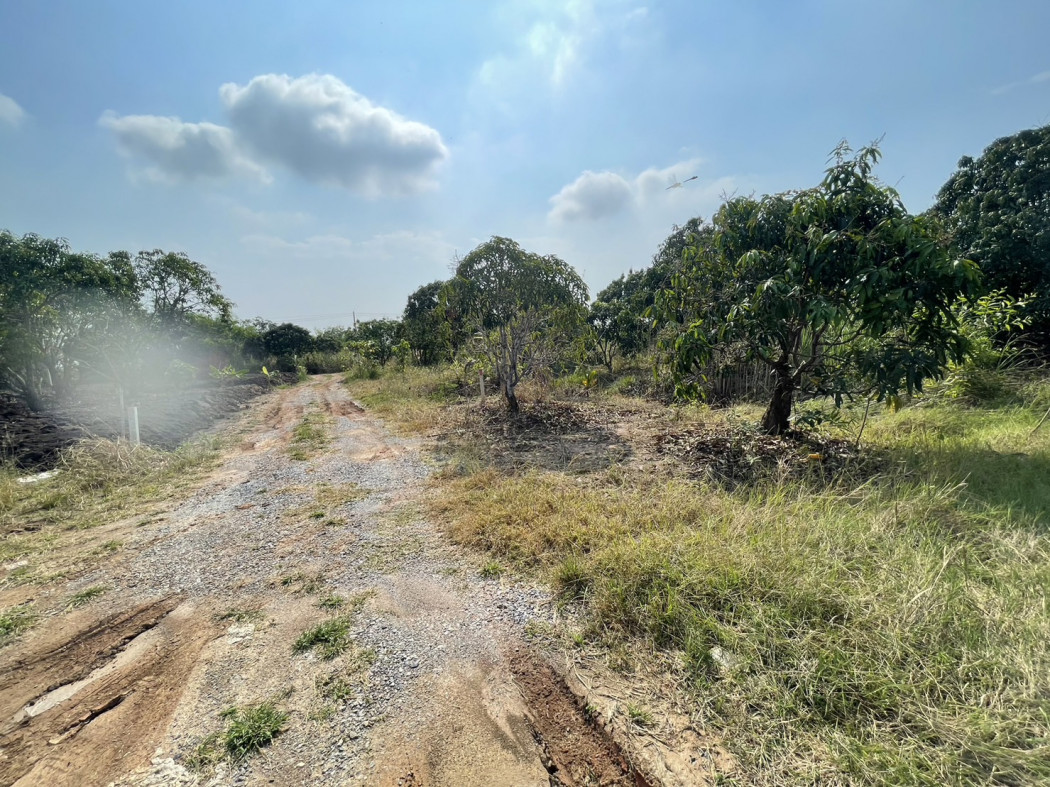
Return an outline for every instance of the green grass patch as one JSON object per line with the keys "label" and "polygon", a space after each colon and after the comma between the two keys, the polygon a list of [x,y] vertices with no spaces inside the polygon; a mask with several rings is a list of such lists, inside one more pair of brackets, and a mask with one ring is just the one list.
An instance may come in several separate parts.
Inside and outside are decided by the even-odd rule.
{"label": "green grass patch", "polygon": [[302,633],[294,644],[292,649],[296,653],[303,653],[315,650],[323,660],[330,660],[343,653],[351,647],[350,630],[352,622],[350,616],[341,616],[327,620]]}
{"label": "green grass patch", "polygon": [[341,609],[346,605],[346,599],[338,594],[329,594],[318,599],[316,606],[322,609],[333,611]]}
{"label": "green grass patch", "polygon": [[1050,427],[1030,435],[1041,413],[1023,409],[982,410],[936,406],[876,415],[866,430],[863,443],[882,458],[877,476],[844,475],[825,487],[773,480],[728,489],[649,470],[616,467],[581,478],[542,469],[513,474],[488,468],[444,481],[431,511],[444,520],[453,539],[487,552],[492,560],[549,576],[565,599],[583,603],[590,620],[586,641],[605,643],[612,658],[633,648],[654,648],[680,656],[682,692],[738,758],[740,784],[1050,784],[1050,619],[1046,604],[1050,587]]}
{"label": "green grass patch", "polygon": [[296,593],[308,595],[314,595],[320,593],[325,589],[326,583],[325,575],[321,572],[312,574],[308,574],[302,571],[298,571],[280,578],[281,586]]}
{"label": "green grass patch", "polygon": [[268,745],[286,729],[289,713],[279,710],[272,702],[263,702],[242,708],[230,707],[222,713],[225,729],[204,739],[185,762],[190,769],[200,771],[208,768],[225,759],[235,763],[241,762]]}
{"label": "green grass patch", "polygon": [[329,443],[328,428],[328,420],[321,412],[313,411],[305,414],[293,430],[289,455],[293,460],[304,461],[308,459],[324,448]]}
{"label": "green grass patch", "polygon": [[33,626],[38,617],[29,605],[24,605],[0,610],[0,646],[7,644],[15,639],[19,635]]}
{"label": "green grass patch", "polygon": [[103,586],[91,586],[73,595],[68,602],[66,608],[70,610],[78,608],[101,596],[107,592],[107,588]]}

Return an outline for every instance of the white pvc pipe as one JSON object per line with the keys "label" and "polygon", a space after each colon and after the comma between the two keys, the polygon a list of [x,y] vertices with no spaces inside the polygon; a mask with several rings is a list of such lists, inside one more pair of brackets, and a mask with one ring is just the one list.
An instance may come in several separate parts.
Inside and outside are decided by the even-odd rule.
{"label": "white pvc pipe", "polygon": [[137,406],[132,406],[127,409],[129,438],[131,445],[137,445],[140,443],[138,412]]}

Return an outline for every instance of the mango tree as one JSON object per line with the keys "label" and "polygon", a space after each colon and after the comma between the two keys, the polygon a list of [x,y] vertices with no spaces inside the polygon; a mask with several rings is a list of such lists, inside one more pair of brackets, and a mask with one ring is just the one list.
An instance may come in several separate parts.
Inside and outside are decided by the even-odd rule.
{"label": "mango tree", "polygon": [[527,252],[510,238],[494,237],[470,252],[457,265],[455,277],[443,288],[441,298],[444,304],[454,304],[472,329],[479,348],[495,368],[499,385],[509,411],[519,411],[516,388],[523,379],[549,363],[568,341],[572,333],[582,323],[588,294],[586,284],[572,267],[554,255],[543,256]]}
{"label": "mango tree", "polygon": [[965,357],[968,346],[951,308],[958,298],[976,293],[978,271],[973,262],[952,258],[928,219],[908,214],[895,191],[881,184],[871,173],[880,153],[874,145],[853,154],[842,144],[820,185],[804,191],[729,200],[714,217],[712,235],[687,250],[685,262],[670,288],[659,294],[658,310],[673,329],[665,347],[681,394],[693,393],[688,377],[720,355],[715,350],[730,345],[741,347],[747,359],[760,361],[770,369],[774,382],[772,396],[760,426],[768,434],[788,432],[794,400],[799,393],[830,396],[839,404],[852,393],[863,392],[878,398],[921,389],[924,380],[941,377],[949,363]]}
{"label": "mango tree", "polygon": [[959,161],[958,168],[941,189],[930,213],[942,218],[958,253],[974,260],[980,267],[989,289],[999,289],[1016,300],[1026,299],[1024,315],[1041,338],[1045,348],[1050,349],[1050,124],[996,140],[976,159],[966,156]]}

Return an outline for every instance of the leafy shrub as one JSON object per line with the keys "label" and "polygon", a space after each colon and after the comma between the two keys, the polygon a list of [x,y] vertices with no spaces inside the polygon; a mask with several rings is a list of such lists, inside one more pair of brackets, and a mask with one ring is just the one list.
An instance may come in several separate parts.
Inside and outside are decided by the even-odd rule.
{"label": "leafy shrub", "polygon": [[329,352],[313,351],[305,354],[299,359],[309,375],[320,374],[346,372],[352,368],[359,358],[356,354],[348,350],[342,350],[335,352]]}

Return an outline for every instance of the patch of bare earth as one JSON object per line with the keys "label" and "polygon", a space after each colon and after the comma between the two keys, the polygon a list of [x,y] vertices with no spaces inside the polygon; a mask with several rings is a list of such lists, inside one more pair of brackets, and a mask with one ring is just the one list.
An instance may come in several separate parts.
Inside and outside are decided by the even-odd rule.
{"label": "patch of bare earth", "polygon": [[[522,633],[529,621],[552,622],[556,612],[546,591],[516,581],[480,578],[473,558],[454,547],[420,513],[428,470],[414,441],[396,439],[350,399],[335,376],[261,396],[244,414],[221,465],[185,499],[157,501],[157,513],[104,524],[106,539],[122,544],[113,554],[78,563],[78,551],[96,547],[76,533],[55,533],[51,559],[72,565],[66,576],[30,586],[4,581],[0,586],[0,606],[32,600],[41,621],[0,651],[0,783],[24,785],[473,785],[614,785],[647,783],[607,732],[589,723],[579,702],[543,658],[523,644]],[[273,743],[240,762],[217,758],[200,766],[202,746],[229,727],[224,711],[267,701],[289,715]],[[335,621],[342,627],[338,646],[327,650],[300,642],[302,634]],[[326,441],[296,456],[296,429],[306,418],[324,426]],[[68,599],[91,587],[105,592],[74,610]]]}

